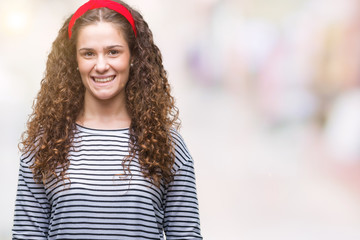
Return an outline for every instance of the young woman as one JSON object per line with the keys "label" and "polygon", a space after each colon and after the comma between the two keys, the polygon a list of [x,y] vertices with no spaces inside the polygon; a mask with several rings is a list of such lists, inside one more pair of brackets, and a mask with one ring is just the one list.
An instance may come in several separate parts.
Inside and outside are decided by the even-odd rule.
{"label": "young woman", "polygon": [[22,141],[22,151],[12,239],[165,239],[201,239],[193,161],[181,137],[176,130],[178,126],[178,111],[174,104],[160,52],[154,43],[151,31],[139,13],[121,1],[91,0],[78,9],[64,24],[54,42],[47,61],[46,72]]}

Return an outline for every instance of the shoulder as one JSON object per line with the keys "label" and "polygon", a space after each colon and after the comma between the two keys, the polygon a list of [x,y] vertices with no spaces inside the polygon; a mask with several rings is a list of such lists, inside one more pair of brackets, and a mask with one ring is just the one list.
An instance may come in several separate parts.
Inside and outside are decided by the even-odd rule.
{"label": "shoulder", "polygon": [[173,145],[177,154],[182,155],[179,157],[181,157],[185,159],[191,159],[191,156],[183,138],[180,133],[176,130],[172,128],[170,131]]}
{"label": "shoulder", "polygon": [[183,165],[191,165],[193,164],[193,160],[191,155],[187,147],[183,138],[179,132],[175,129],[173,128],[170,130],[172,142],[173,144],[175,157],[174,170],[176,171],[181,168],[182,168]]}
{"label": "shoulder", "polygon": [[20,165],[23,167],[27,168],[34,164],[35,160],[35,153],[37,152],[33,151],[25,151],[27,152],[23,151],[25,152],[21,152],[20,161]]}
{"label": "shoulder", "polygon": [[35,160],[35,156],[39,149],[41,144],[41,138],[43,133],[41,132],[36,138],[32,146],[23,147],[20,152],[20,164],[23,166],[30,166],[34,164]]}

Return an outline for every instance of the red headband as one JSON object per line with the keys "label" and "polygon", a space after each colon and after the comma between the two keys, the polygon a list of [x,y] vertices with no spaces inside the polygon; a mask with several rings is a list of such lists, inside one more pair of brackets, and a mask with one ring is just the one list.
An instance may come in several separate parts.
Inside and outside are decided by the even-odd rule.
{"label": "red headband", "polygon": [[72,30],[72,28],[75,23],[75,21],[89,10],[95,9],[98,8],[106,7],[119,13],[125,17],[131,25],[135,34],[136,37],[137,35],[134,20],[129,10],[119,3],[109,0],[91,0],[86,3],[80,7],[78,9],[73,15],[69,23],[68,29],[69,39],[71,38]]}

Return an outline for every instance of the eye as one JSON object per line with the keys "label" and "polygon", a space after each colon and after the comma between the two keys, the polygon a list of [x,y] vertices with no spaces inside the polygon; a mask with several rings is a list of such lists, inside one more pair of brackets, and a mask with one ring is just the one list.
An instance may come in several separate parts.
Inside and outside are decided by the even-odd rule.
{"label": "eye", "polygon": [[117,50],[111,49],[113,50],[109,50],[108,54],[112,56],[115,55],[119,54],[119,51]]}
{"label": "eye", "polygon": [[81,56],[87,59],[91,58],[96,55],[95,54],[93,51],[92,51],[81,51],[80,54]]}
{"label": "eye", "polygon": [[94,53],[89,51],[85,52],[84,51],[84,56],[87,57],[95,56],[94,55]]}

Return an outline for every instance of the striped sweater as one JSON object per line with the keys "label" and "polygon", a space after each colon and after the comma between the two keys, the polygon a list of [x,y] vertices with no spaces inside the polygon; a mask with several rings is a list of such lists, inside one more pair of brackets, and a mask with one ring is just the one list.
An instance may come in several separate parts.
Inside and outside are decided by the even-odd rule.
{"label": "striped sweater", "polygon": [[198,208],[193,161],[181,137],[176,131],[172,131],[175,147],[176,158],[173,168],[175,175],[171,183],[157,188],[141,174],[139,162],[136,158],[130,163],[131,176],[124,176],[122,163],[129,150],[129,129],[109,130],[90,129],[77,125],[73,145],[69,153],[70,166],[67,171],[68,180],[57,184],[50,181],[45,185],[34,182],[32,172],[29,168],[34,160],[33,155],[21,155],[20,167],[13,230],[13,239],[110,239],[126,240],[131,239],[164,239],[164,234],[167,240],[176,239],[202,239],[200,232]]}

